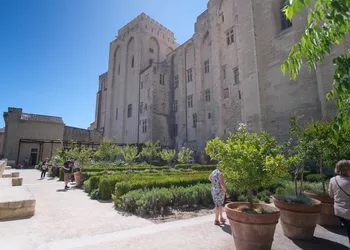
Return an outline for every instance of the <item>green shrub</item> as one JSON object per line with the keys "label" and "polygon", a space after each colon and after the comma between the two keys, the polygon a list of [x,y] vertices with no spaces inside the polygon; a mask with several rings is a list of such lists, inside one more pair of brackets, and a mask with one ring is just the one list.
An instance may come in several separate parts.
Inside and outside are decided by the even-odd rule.
{"label": "green shrub", "polygon": [[216,169],[217,167],[217,165],[194,165],[190,168],[197,171],[212,171]]}
{"label": "green shrub", "polygon": [[88,193],[92,192],[90,190],[90,180],[86,180],[85,182],[84,180],[83,188],[84,192]]}
{"label": "green shrub", "polygon": [[[304,191],[312,193],[318,195],[320,195],[324,194],[322,184],[321,182],[304,182],[303,187]],[[328,190],[329,181],[325,183],[326,187],[326,190]]]}
{"label": "green shrub", "polygon": [[[311,174],[307,176],[306,175],[306,180],[310,182],[321,182],[321,174]],[[324,174],[323,173],[324,179],[327,179],[327,176]]]}
{"label": "green shrub", "polygon": [[105,179],[101,179],[100,183],[99,184],[99,190],[100,198],[103,200],[107,200],[111,198],[114,191],[114,190],[116,183],[119,180],[107,178]]}
{"label": "green shrub", "polygon": [[285,194],[277,195],[275,197],[277,200],[289,203],[296,204],[307,204],[311,205],[314,204],[314,201],[306,195],[302,194],[300,196],[296,196],[293,192]]}
{"label": "green shrub", "polygon": [[155,215],[164,213],[168,208],[172,207],[177,208],[186,206],[187,207],[207,206],[212,203],[211,192],[211,184],[198,184],[190,187],[175,187],[170,189],[164,188],[156,188],[149,190],[142,190],[140,189],[131,191],[119,198],[113,196],[116,207],[120,208],[126,211],[143,215],[150,214]]}
{"label": "green shrub", "polygon": [[89,193],[93,190],[97,189],[99,186],[101,176],[97,175],[93,176],[89,179],[90,186],[88,187],[88,191]]}
{"label": "green shrub", "polygon": [[169,188],[173,186],[180,187],[180,186],[184,187],[201,183],[208,183],[208,176],[205,172],[205,174],[198,174],[183,176],[166,176],[166,178],[154,178],[147,180],[137,180],[131,181],[131,180],[124,182],[117,183],[115,187],[115,196],[117,199],[128,192],[139,189],[143,189],[160,188],[164,187],[165,188]]}
{"label": "green shrub", "polygon": [[100,198],[100,196],[99,189],[95,189],[91,192],[90,197],[91,199],[96,200]]}
{"label": "green shrub", "polygon": [[193,164],[176,164],[175,167],[175,169],[187,169],[191,168]]}
{"label": "green shrub", "polygon": [[159,170],[168,169],[168,167],[166,166],[155,166],[144,164],[140,165],[134,165],[133,167],[127,166],[121,166],[123,167],[118,166],[114,166],[96,167],[84,167],[84,171],[87,172],[94,172],[109,171],[123,171],[136,170],[143,171],[141,170],[152,169]]}

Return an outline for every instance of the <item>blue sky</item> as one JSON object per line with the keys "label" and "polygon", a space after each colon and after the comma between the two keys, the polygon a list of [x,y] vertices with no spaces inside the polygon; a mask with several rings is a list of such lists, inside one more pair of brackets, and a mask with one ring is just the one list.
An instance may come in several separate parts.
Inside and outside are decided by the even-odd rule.
{"label": "blue sky", "polygon": [[[0,113],[7,111],[7,107],[16,107],[23,108],[23,112],[59,116],[63,117],[65,124],[78,127],[87,128],[94,119],[95,101],[98,83],[98,76],[108,70],[108,58],[109,44],[115,37],[119,29],[142,12],[144,12],[174,32],[178,42],[182,43],[191,37],[194,31],[194,24],[196,17],[206,9],[207,0],[178,0],[174,1],[154,0],[13,0],[0,0]],[[0,123],[0,128],[5,125],[1,114]]]}

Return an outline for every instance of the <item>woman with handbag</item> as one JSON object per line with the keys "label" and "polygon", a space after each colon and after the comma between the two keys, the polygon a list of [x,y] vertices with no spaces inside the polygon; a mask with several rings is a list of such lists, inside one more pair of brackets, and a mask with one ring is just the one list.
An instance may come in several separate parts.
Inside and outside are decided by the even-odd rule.
{"label": "woman with handbag", "polygon": [[346,229],[348,234],[349,240],[350,245],[350,160],[340,160],[336,165],[335,173],[338,175],[330,179],[329,190],[330,197],[334,198],[334,209],[335,215],[339,218]]}

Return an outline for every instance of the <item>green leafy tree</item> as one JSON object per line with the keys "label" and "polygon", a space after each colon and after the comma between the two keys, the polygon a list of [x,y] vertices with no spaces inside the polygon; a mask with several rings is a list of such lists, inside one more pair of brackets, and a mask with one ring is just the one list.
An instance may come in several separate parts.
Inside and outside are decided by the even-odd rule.
{"label": "green leafy tree", "polygon": [[160,143],[158,140],[154,145],[151,141],[147,141],[142,149],[141,153],[139,153],[149,161],[147,162],[152,162],[155,158],[159,156],[160,152]]}
{"label": "green leafy tree", "polygon": [[83,167],[87,165],[89,165],[88,164],[90,160],[93,156],[94,153],[93,153],[92,149],[86,147],[82,147],[79,151],[76,157],[80,165],[81,170],[82,172]]}
{"label": "green leafy tree", "polygon": [[160,152],[160,156],[163,160],[167,161],[169,166],[171,166],[171,161],[174,159],[176,152],[174,149],[164,149]]}
{"label": "green leafy tree", "polygon": [[218,161],[218,168],[223,171],[224,174],[227,181],[235,185],[237,190],[247,192],[251,210],[253,210],[253,192],[259,188],[268,186],[274,180],[287,172],[287,161],[280,151],[275,139],[265,132],[260,134],[247,132],[245,125],[241,124],[237,132],[230,134],[226,142],[225,142],[218,138],[208,141],[205,151],[213,159]]}
{"label": "green leafy tree", "polygon": [[183,164],[188,163],[192,156],[193,152],[192,150],[188,148],[182,147],[178,154],[178,161]]}
{"label": "green leafy tree", "polygon": [[[295,79],[300,72],[303,61],[306,61],[309,69],[316,68],[324,59],[326,55],[330,55],[333,44],[341,44],[348,36],[350,29],[350,0],[293,0],[286,6],[284,10],[288,19],[292,20],[293,16],[304,10],[308,10],[307,26],[299,42],[293,45],[287,61],[282,64],[281,69],[284,73],[287,71],[292,79]],[[350,51],[346,51],[343,55],[335,56],[333,62],[336,68],[334,79],[333,87],[327,95],[328,100],[335,100],[337,106],[339,111],[333,125],[333,143],[336,144],[339,142],[339,135],[341,130],[348,127],[349,123],[350,98],[349,94],[350,90]]]}
{"label": "green leafy tree", "polygon": [[124,160],[130,164],[131,167],[137,158],[138,156],[138,150],[136,146],[132,146],[126,145],[128,146],[124,146],[122,150],[122,153],[124,157]]}
{"label": "green leafy tree", "polygon": [[113,140],[105,138],[100,142],[100,144],[97,151],[95,152],[94,156],[99,159],[104,161],[112,159],[114,160],[121,152],[119,147],[115,144],[114,140]]}

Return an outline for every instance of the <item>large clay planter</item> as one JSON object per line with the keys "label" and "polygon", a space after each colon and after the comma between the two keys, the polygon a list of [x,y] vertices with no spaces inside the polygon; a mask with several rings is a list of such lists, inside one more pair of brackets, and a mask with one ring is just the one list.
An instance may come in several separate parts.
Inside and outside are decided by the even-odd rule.
{"label": "large clay planter", "polygon": [[318,195],[311,193],[307,192],[303,192],[312,199],[314,199],[318,200],[322,202],[322,206],[320,216],[318,217],[317,224],[318,224],[325,227],[340,227],[341,223],[338,217],[335,216],[334,211],[334,199],[330,197],[327,195]]}
{"label": "large clay planter", "polygon": [[83,176],[81,172],[75,172],[74,174],[74,178],[76,185],[82,185],[83,183]]}
{"label": "large clay planter", "polygon": [[322,206],[320,200],[313,199],[315,204],[311,205],[305,204],[297,204],[289,203],[277,200],[273,196],[273,201],[276,207],[279,208],[281,216],[281,223],[284,234],[291,239],[306,240],[312,239],[315,229],[318,218],[321,211]]}
{"label": "large clay planter", "polygon": [[249,203],[245,202],[233,202],[226,205],[225,208],[226,213],[229,220],[235,244],[237,250],[269,250],[271,249],[275,231],[275,228],[279,218],[280,214],[279,210],[273,207],[267,205],[259,204],[254,204],[255,208],[264,206],[269,208],[269,210],[275,211],[274,213],[264,214],[259,214],[243,213],[235,209],[241,206],[249,206]]}

